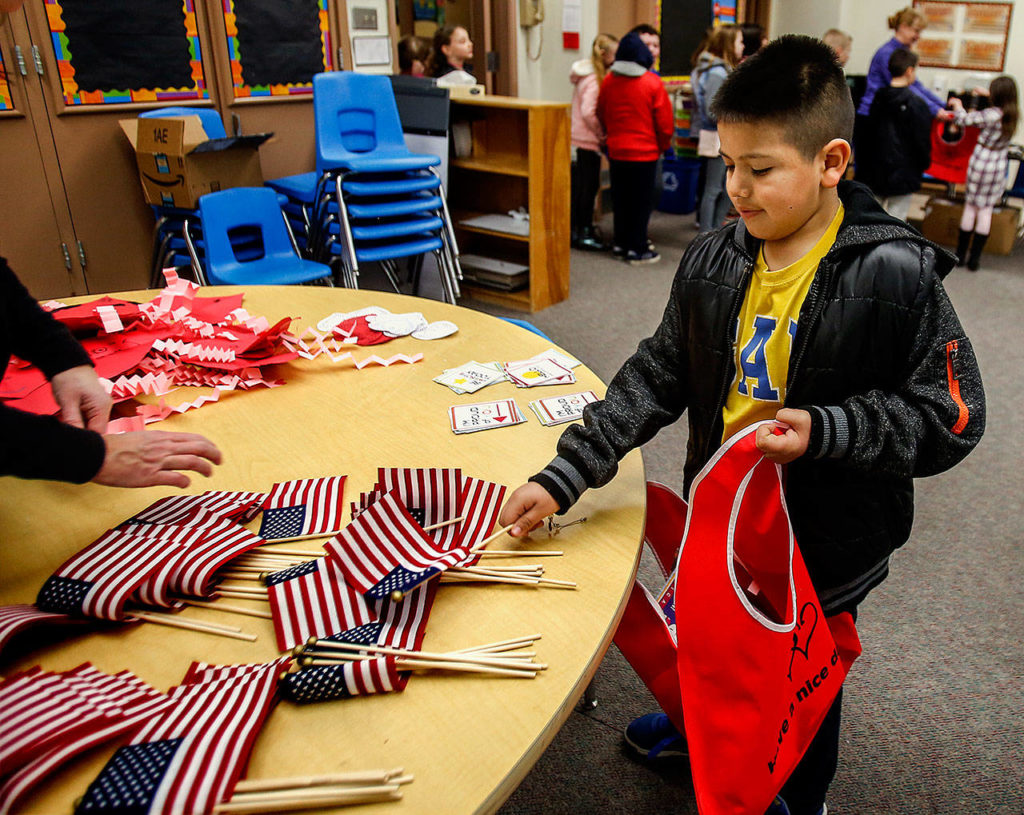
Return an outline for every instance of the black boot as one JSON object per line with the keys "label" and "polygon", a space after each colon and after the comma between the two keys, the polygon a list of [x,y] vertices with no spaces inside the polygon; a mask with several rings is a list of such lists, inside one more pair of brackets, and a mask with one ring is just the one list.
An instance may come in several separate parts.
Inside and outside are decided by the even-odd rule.
{"label": "black boot", "polygon": [[983,248],[988,238],[988,235],[975,232],[973,240],[971,244],[970,253],[967,262],[967,268],[971,271],[977,271],[980,266],[980,259]]}
{"label": "black boot", "polygon": [[592,251],[607,251],[608,247],[601,241],[593,226],[583,228],[582,236],[578,242],[580,248]]}
{"label": "black boot", "polygon": [[956,250],[957,266],[960,267],[965,265],[967,257],[968,248],[973,231],[959,229],[958,241]]}

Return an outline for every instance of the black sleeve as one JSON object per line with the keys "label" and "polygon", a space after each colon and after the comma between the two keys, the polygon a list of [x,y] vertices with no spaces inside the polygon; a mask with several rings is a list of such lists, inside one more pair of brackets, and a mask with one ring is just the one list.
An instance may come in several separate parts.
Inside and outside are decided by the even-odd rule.
{"label": "black sleeve", "polygon": [[[0,475],[12,475],[24,478],[41,478],[82,483],[94,477],[102,465],[105,455],[105,445],[101,434],[67,425],[54,417],[34,415],[0,404]],[[36,364],[48,378],[68,369],[90,363],[88,355],[66,328],[42,309],[16,277],[4,260],[0,259],[0,372],[4,372],[11,352]]]}

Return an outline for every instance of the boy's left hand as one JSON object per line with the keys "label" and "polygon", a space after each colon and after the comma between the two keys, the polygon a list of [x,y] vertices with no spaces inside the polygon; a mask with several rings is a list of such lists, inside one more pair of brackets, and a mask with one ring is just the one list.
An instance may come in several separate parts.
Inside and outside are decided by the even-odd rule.
{"label": "boy's left hand", "polygon": [[[776,413],[776,427],[766,424],[761,426],[756,430],[755,441],[756,446],[769,460],[779,464],[786,464],[803,455],[808,448],[811,426],[811,416],[807,411],[787,408],[783,408]],[[785,431],[776,436],[776,429]]]}

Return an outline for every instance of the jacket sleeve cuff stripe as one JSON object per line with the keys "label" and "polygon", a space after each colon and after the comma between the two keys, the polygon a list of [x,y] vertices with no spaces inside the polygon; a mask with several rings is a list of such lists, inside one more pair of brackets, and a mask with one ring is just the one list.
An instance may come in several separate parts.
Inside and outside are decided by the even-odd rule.
{"label": "jacket sleeve cuff stripe", "polygon": [[538,483],[549,492],[559,505],[560,512],[564,512],[575,503],[586,488],[586,483],[582,475],[563,458],[557,457],[542,471],[528,480]]}
{"label": "jacket sleeve cuff stripe", "polygon": [[846,456],[851,444],[851,434],[849,418],[845,410],[838,406],[825,407],[811,406],[802,408],[811,414],[811,430],[807,454],[816,459],[827,458],[842,458]]}

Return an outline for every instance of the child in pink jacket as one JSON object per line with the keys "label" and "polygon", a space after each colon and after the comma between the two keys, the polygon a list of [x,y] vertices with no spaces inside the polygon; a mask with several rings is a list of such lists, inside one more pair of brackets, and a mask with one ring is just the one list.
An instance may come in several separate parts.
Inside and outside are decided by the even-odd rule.
{"label": "child in pink jacket", "polygon": [[576,61],[571,68],[570,79],[574,86],[571,110],[571,142],[576,151],[571,176],[571,238],[573,248],[601,251],[608,248],[595,234],[592,222],[596,196],[599,190],[600,168],[600,153],[605,134],[597,115],[597,104],[600,87],[608,68],[614,62],[618,40],[609,34],[598,34],[593,42],[591,58]]}

